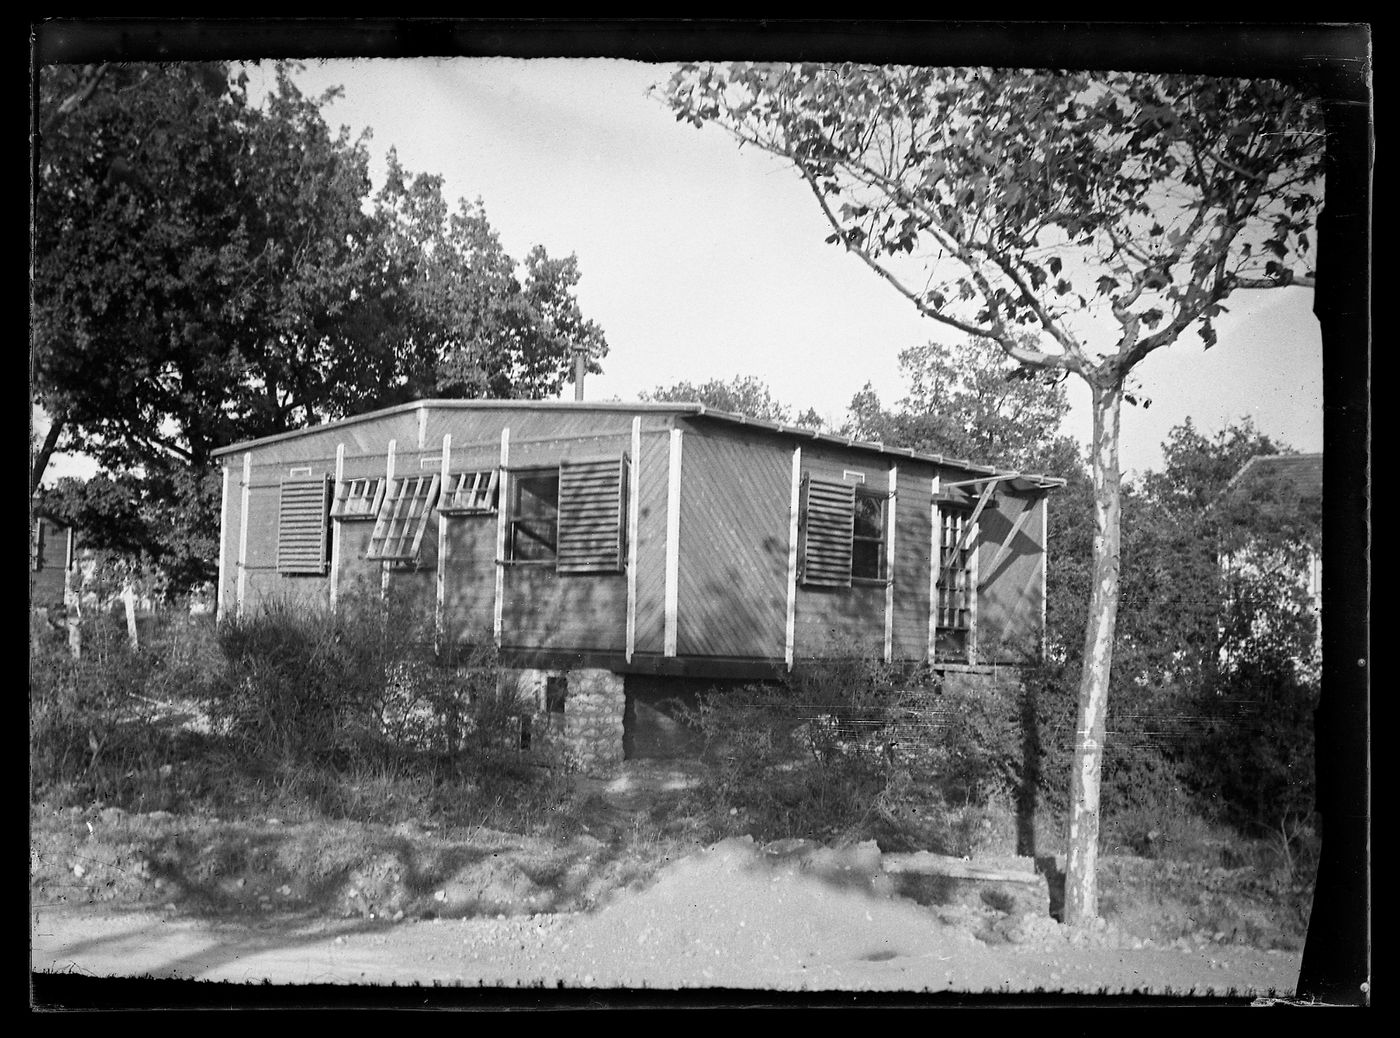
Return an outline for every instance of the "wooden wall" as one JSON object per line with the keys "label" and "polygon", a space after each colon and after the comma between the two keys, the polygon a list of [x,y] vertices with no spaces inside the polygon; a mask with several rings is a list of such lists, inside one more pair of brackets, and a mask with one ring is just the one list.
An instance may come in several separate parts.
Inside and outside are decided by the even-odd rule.
{"label": "wooden wall", "polygon": [[[796,587],[791,606],[794,659],[819,658],[854,650],[905,661],[927,659],[932,527],[931,497],[935,473],[944,483],[977,475],[947,466],[667,412],[641,412],[640,450],[633,445],[631,412],[522,408],[518,410],[433,408],[392,414],[253,447],[246,489],[243,454],[228,455],[219,594],[222,616],[236,612],[241,584],[244,611],[275,599],[329,605],[334,582],[337,596],[387,587],[426,616],[439,616],[452,643],[479,643],[495,634],[497,574],[501,578],[500,637],[502,648],[626,656],[631,619],[633,656],[664,659],[667,655],[668,595],[674,602],[675,655],[678,659],[782,661],[787,651],[793,448],[801,451],[801,473],[831,479],[862,477],[865,489],[886,492],[895,474],[892,586],[877,580],[838,588]],[[323,475],[335,477],[339,447],[342,478],[385,475],[391,438],[396,476],[441,471],[443,435],[451,435],[450,471],[493,469],[500,461],[501,428],[510,427],[509,469],[636,455],[627,491],[636,501],[636,537],[624,552],[636,562],[635,585],[630,602],[628,573],[560,575],[550,565],[497,564],[497,515],[430,516],[417,566],[390,566],[364,558],[374,522],[335,522],[334,575],[279,575],[275,563],[280,480]],[[983,511],[978,559],[978,662],[1013,662],[1037,645],[1043,616],[1045,495],[998,489],[998,508]],[[670,516],[673,429],[680,430],[679,511]],[[674,581],[668,581],[668,531],[675,519]],[[248,510],[246,545],[241,542],[244,501]]]}

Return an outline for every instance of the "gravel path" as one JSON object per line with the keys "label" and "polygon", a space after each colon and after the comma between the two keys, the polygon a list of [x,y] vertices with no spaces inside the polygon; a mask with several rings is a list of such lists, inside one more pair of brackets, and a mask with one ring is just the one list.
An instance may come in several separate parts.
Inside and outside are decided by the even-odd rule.
{"label": "gravel path", "polygon": [[993,992],[1292,995],[1301,953],[1214,944],[1153,947],[1106,932],[1075,942],[1050,919],[1023,920],[1013,933],[976,935],[974,923],[909,902],[838,885],[764,853],[747,840],[729,840],[669,866],[642,892],[624,892],[593,912],[455,920],[402,920],[265,918],[255,922],[222,923],[135,908],[34,905],[31,965],[36,972],[284,984],[528,986],[574,989],[735,989],[776,991]]}

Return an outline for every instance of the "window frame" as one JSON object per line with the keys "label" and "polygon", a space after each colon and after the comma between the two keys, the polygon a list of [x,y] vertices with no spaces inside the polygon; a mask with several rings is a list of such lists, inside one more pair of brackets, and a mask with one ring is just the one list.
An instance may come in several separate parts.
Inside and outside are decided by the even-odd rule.
{"label": "window frame", "polygon": [[[366,551],[366,558],[372,561],[408,564],[417,563],[428,521],[433,512],[440,488],[440,473],[395,477],[388,480],[376,518],[376,524]],[[415,509],[421,502],[421,509]]]}
{"label": "window frame", "polygon": [[[935,641],[942,644],[941,635],[946,631],[960,644],[957,651],[970,658],[976,621],[976,589],[973,583],[975,553],[978,549],[975,527],[968,533],[968,524],[973,510],[964,506],[939,503],[937,510],[939,525],[939,566],[933,605],[935,612]],[[966,542],[960,553],[955,551],[958,542],[966,536]]]}
{"label": "window frame", "polygon": [[[887,584],[890,579],[890,565],[888,556],[889,508],[892,496],[888,491],[868,490],[857,484],[853,498],[853,513],[851,559],[851,583],[872,584]],[[875,502],[878,510],[878,536],[871,536],[860,533],[860,504],[862,499]],[[857,547],[862,544],[876,544],[876,575],[872,576],[857,573]]]}
{"label": "window frame", "polygon": [[[338,484],[329,515],[330,519],[338,521],[372,521],[377,520],[385,492],[385,478],[381,476],[343,478]],[[363,488],[361,493],[355,493],[357,487]]]}
{"label": "window frame", "polygon": [[[509,474],[509,490],[506,514],[506,532],[503,561],[512,565],[555,566],[558,554],[560,466],[552,465],[512,470]],[[520,510],[522,488],[526,483],[552,478],[554,488],[552,516],[543,517],[533,514],[523,514]],[[527,528],[532,523],[547,524],[552,530],[552,539],[547,543],[535,537],[536,543],[545,544],[548,552],[547,556],[523,557],[517,554],[517,532],[523,525]]]}
{"label": "window frame", "polygon": [[449,474],[438,501],[437,510],[440,514],[450,516],[489,515],[497,513],[499,505],[500,468],[493,467]]}

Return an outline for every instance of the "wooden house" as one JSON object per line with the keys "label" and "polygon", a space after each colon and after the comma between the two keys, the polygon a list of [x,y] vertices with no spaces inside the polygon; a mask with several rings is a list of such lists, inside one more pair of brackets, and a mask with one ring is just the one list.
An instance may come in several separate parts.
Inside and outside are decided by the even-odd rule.
{"label": "wooden house", "polygon": [[218,600],[219,615],[244,614],[264,601],[293,599],[333,606],[354,582],[406,594],[433,615],[443,645],[495,643],[505,666],[538,688],[542,708],[567,714],[567,735],[586,762],[607,762],[621,757],[626,717],[669,681],[772,678],[814,659],[857,651],[895,662],[964,670],[1024,662],[1038,653],[1044,624],[1047,491],[1063,482],[749,419],[695,404],[426,400],[225,448]]}

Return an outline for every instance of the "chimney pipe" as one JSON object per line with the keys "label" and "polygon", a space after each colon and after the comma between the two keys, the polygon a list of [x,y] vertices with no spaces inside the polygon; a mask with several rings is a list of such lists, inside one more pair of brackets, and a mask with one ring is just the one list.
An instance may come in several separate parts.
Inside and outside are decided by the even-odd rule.
{"label": "chimney pipe", "polygon": [[574,359],[575,401],[581,403],[584,399],[584,382],[587,365],[587,350],[583,348],[574,348]]}

